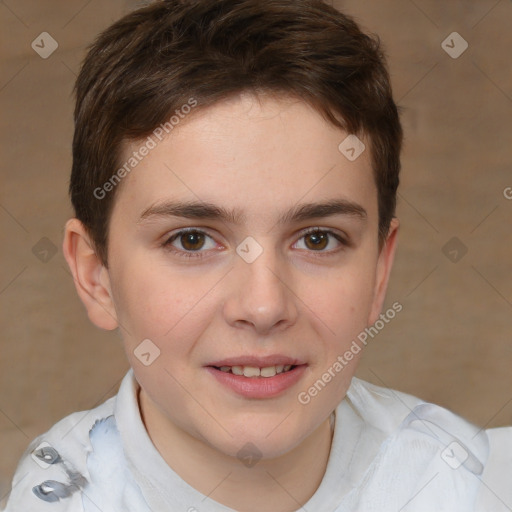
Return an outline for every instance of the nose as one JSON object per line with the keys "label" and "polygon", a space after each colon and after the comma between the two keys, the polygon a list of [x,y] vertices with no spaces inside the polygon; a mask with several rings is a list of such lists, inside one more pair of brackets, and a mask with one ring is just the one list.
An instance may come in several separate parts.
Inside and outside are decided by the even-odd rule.
{"label": "nose", "polygon": [[224,312],[227,321],[232,327],[249,329],[260,335],[267,335],[275,331],[283,330],[295,323],[298,315],[297,296],[293,290],[292,274],[286,266],[286,262],[278,258],[272,250],[266,249],[252,264],[238,257],[230,277],[231,287],[229,296],[225,303]]}

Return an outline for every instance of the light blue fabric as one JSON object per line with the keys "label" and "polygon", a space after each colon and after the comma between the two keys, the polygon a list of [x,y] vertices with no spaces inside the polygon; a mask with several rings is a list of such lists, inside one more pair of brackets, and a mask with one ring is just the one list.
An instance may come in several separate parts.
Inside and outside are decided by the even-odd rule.
{"label": "light blue fabric", "polygon": [[90,477],[89,482],[84,486],[82,496],[84,512],[152,512],[143,496],[128,467],[114,416],[113,415],[96,421],[90,433],[90,439],[92,450],[87,457],[87,466]]}

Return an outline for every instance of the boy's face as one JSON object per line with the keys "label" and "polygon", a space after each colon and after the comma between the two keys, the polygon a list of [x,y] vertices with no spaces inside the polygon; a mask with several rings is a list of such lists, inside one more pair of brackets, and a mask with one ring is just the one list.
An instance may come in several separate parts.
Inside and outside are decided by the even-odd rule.
{"label": "boy's face", "polygon": [[[268,458],[291,450],[323,423],[344,396],[356,368],[360,353],[339,371],[332,371],[338,357],[345,353],[362,330],[378,318],[393,255],[397,225],[383,250],[379,252],[377,194],[371,168],[369,147],[354,161],[350,161],[337,148],[347,135],[324,120],[316,111],[298,100],[244,96],[192,113],[149,153],[124,180],[116,198],[109,229],[109,271],[102,270],[112,301],[104,304],[117,319],[128,356],[140,386],[146,417],[158,418],[172,431],[198,439],[232,457],[250,441]],[[224,211],[241,214],[234,219],[169,216],[171,203],[206,203]],[[298,365],[288,373],[269,377],[238,376],[213,368],[220,365],[269,367],[286,364]],[[302,204],[317,205],[329,202],[340,202],[338,214],[292,220],[287,213],[299,211]],[[335,376],[316,393],[307,391],[330,369]],[[142,143],[134,143],[124,148],[123,163]],[[134,353],[141,342],[147,339],[141,360]],[[195,233],[175,235],[184,228],[194,228]],[[305,231],[318,227],[322,232],[308,235]]]}

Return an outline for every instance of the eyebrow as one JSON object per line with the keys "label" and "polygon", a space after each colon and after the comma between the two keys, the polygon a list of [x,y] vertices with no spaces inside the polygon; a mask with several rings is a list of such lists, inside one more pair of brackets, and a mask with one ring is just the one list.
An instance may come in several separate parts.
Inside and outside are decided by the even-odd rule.
{"label": "eyebrow", "polygon": [[[165,201],[151,206],[142,213],[137,223],[141,223],[155,217],[180,217],[190,219],[199,219],[218,220],[233,224],[242,224],[246,218],[242,211],[236,208],[231,210],[208,202],[188,201]],[[343,215],[357,218],[361,220],[366,220],[367,212],[360,204],[343,199],[336,199],[318,203],[305,203],[296,205],[279,216],[277,224],[281,225],[313,219],[322,218],[338,215]]]}

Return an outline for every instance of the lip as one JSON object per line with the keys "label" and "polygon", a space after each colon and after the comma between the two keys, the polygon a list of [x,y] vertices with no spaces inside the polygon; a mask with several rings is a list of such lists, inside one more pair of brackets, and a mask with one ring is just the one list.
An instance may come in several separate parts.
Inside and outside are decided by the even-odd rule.
{"label": "lip", "polygon": [[[223,363],[228,360],[230,364],[216,364],[205,368],[217,381],[238,395],[248,398],[261,399],[277,397],[296,384],[302,377],[307,367],[304,363],[296,366],[287,372],[281,373],[271,377],[250,377],[240,376],[223,372],[213,366],[249,366],[249,363],[243,364],[231,363],[234,361],[247,361],[251,359],[247,358],[235,359],[237,358],[218,362]],[[294,364],[292,363],[273,363],[276,364]],[[265,362],[266,366],[274,366]],[[260,366],[259,363],[252,366],[266,367]],[[260,362],[262,358],[257,358]],[[288,358],[289,362],[292,359]]]}

